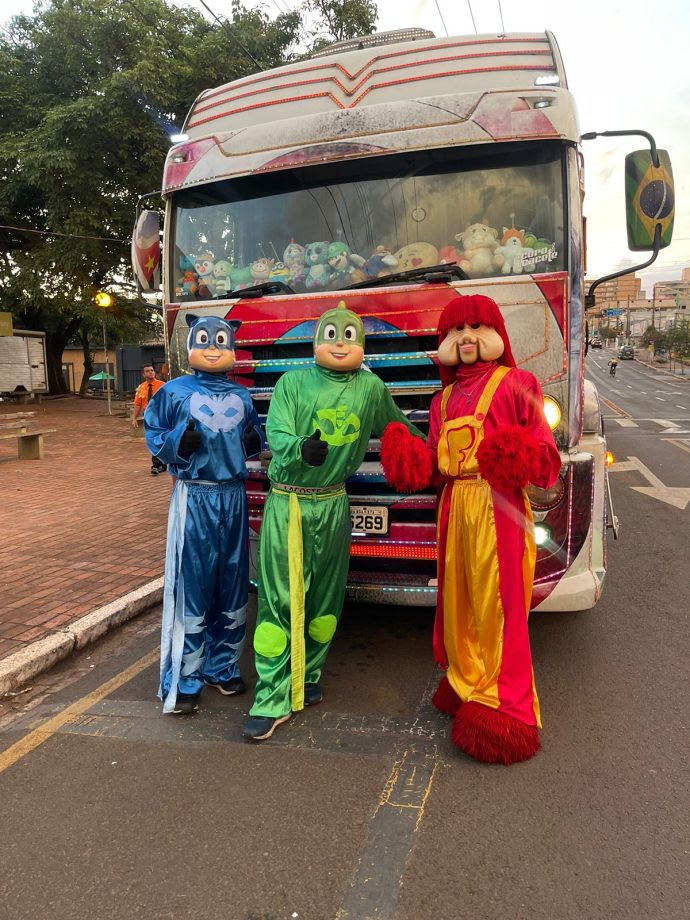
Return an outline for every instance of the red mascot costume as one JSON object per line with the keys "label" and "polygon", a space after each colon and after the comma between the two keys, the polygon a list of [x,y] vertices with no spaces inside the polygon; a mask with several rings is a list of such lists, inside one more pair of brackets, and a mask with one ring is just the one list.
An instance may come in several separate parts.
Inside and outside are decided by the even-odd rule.
{"label": "red mascot costume", "polygon": [[536,558],[531,509],[525,490],[528,482],[546,488],[555,482],[562,464],[543,411],[543,397],[535,376],[515,366],[504,322],[496,303],[485,295],[459,296],[448,304],[440,317],[438,357],[444,387],[432,400],[426,446],[399,423],[389,424],[383,436],[381,459],[388,482],[400,491],[414,491],[435,481],[441,484],[437,516],[438,574],[438,603],[434,631],[434,655],[446,672],[433,698],[434,706],[453,717],[452,739],[456,746],[480,761],[510,764],[531,758],[539,749],[540,714],[533,674],[527,623]]}

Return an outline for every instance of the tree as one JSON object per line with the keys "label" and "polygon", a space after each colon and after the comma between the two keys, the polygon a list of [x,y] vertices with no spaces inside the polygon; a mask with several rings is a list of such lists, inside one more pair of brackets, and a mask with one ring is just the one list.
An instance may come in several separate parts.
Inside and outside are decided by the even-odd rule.
{"label": "tree", "polygon": [[374,33],[378,14],[376,3],[371,0],[308,0],[307,6],[318,18],[317,27],[311,32],[312,44],[310,51],[317,50],[334,40],[340,41]]}
{"label": "tree", "polygon": [[[77,334],[88,354],[89,337],[94,333],[93,295],[99,288],[116,289],[130,281],[129,240],[137,197],[159,187],[170,134],[179,129],[190,106],[200,91],[294,59],[308,32],[304,10],[281,13],[271,21],[261,8],[247,9],[236,0],[232,4],[232,21],[209,21],[193,8],[169,5],[163,0],[38,0],[35,15],[14,17],[0,42],[0,309],[13,313],[16,325],[46,331],[49,385],[52,392],[64,391],[60,362],[65,345]],[[313,0],[319,42],[372,32],[377,16],[373,0]],[[108,323],[114,342],[126,335],[141,335],[156,317],[145,307],[122,295]]]}
{"label": "tree", "polygon": [[613,327],[607,324],[599,327],[599,333],[600,337],[606,341],[617,338],[618,333],[617,326]]}
{"label": "tree", "polygon": [[[63,348],[91,316],[93,292],[129,278],[129,239],[137,196],[159,187],[170,132],[180,125],[193,100],[203,89],[285,61],[299,37],[300,15],[286,12],[270,22],[264,13],[235,4],[233,25],[210,23],[193,9],[168,6],[161,0],[51,0],[38,5],[36,15],[14,17],[0,43],[0,231],[0,309],[13,313],[17,325],[46,331],[50,391],[64,391],[60,362]],[[141,305],[134,320],[143,328],[149,318]]]}

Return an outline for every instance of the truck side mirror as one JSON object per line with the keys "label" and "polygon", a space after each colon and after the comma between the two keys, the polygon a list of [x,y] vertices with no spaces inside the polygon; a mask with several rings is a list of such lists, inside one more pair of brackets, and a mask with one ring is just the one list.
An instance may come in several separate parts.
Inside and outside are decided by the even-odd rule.
{"label": "truck side mirror", "polygon": [[[675,211],[675,197],[672,168],[668,152],[660,149],[651,150],[647,149],[632,152],[625,157],[625,187],[628,246],[631,251],[653,250],[655,246],[656,226],[660,226],[660,242],[659,249],[667,247],[671,243]],[[655,165],[654,153],[657,153],[658,161]]]}
{"label": "truck side mirror", "polygon": [[151,210],[141,210],[137,217],[132,235],[131,254],[132,269],[140,293],[150,293],[160,290],[161,284],[161,254],[160,231],[161,227],[160,212]]}

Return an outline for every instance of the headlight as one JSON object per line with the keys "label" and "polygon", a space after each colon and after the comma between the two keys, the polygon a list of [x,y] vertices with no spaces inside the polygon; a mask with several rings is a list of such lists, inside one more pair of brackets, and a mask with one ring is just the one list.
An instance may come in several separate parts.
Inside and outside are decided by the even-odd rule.
{"label": "headlight", "polygon": [[541,524],[535,524],[534,531],[535,542],[538,547],[544,546],[551,538],[551,532],[548,526]]}
{"label": "headlight", "polygon": [[556,429],[560,423],[562,415],[562,411],[560,405],[556,399],[548,395],[544,396],[544,410],[546,419],[549,426],[552,431]]}
{"label": "headlight", "polygon": [[565,490],[565,485],[563,480],[560,475],[554,485],[547,489],[545,489],[532,485],[527,486],[527,494],[532,507],[538,510],[548,510],[556,506],[562,500]]}

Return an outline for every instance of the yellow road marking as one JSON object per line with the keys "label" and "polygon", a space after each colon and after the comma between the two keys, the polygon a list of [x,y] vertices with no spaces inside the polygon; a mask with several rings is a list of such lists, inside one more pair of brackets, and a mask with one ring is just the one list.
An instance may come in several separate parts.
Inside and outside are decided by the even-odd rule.
{"label": "yellow road marking", "polygon": [[156,648],[100,687],[70,705],[60,713],[52,717],[0,754],[0,774],[50,738],[62,727],[72,721],[120,687],[127,683],[159,659],[159,649]]}

